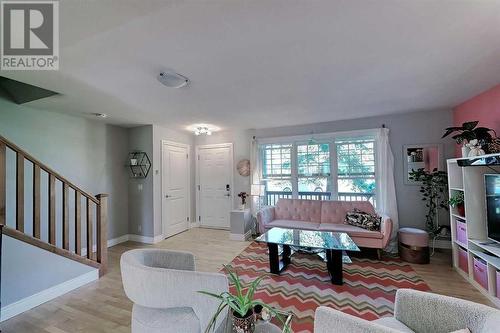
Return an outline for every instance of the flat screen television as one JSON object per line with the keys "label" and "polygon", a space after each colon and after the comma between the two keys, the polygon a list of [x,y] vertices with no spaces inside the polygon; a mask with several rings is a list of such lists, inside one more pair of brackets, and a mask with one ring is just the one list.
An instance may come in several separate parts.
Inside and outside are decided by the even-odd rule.
{"label": "flat screen television", "polygon": [[497,242],[500,242],[500,175],[485,175],[486,202],[487,220],[487,228],[488,238]]}

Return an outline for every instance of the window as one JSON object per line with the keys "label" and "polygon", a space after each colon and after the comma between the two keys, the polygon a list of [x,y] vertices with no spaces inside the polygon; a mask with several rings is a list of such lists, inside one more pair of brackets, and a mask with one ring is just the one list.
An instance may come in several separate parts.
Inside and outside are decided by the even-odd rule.
{"label": "window", "polygon": [[297,174],[298,178],[298,197],[302,199],[320,199],[327,200],[331,198],[330,158],[330,145],[327,143],[310,143],[306,144],[297,144],[297,160],[298,170]]}
{"label": "window", "polygon": [[376,180],[375,141],[373,136],[358,136],[349,138],[334,138],[320,142],[296,142],[285,144],[266,144],[260,146],[262,159],[262,177],[266,184],[266,204],[274,205],[279,198],[295,198],[319,200],[340,200],[349,201],[368,200],[375,204]]}
{"label": "window", "polygon": [[338,167],[337,176],[337,182],[338,196],[339,200],[351,201],[368,200],[374,203],[374,199],[376,186],[375,179],[375,143],[373,138],[355,138],[357,139],[340,140],[336,141],[337,163]]}
{"label": "window", "polygon": [[271,144],[261,146],[263,166],[262,167],[262,178],[266,180],[266,205],[274,205],[279,198],[292,198],[292,191],[293,187],[292,182],[292,144]]}

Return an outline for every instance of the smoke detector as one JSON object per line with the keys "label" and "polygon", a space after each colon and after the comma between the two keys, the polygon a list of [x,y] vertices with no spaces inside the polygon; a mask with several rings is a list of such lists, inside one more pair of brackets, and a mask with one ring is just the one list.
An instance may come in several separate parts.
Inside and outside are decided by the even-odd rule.
{"label": "smoke detector", "polygon": [[163,71],[158,74],[157,78],[159,82],[160,82],[164,85],[171,88],[180,88],[188,85],[190,81],[189,80],[188,78],[182,75],[172,71]]}

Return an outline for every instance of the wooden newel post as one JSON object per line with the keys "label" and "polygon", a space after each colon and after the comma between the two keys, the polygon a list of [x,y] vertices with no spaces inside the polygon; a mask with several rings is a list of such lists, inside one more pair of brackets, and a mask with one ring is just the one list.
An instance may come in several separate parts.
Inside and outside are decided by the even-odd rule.
{"label": "wooden newel post", "polygon": [[108,256],[107,251],[107,222],[108,210],[107,206],[108,196],[107,194],[100,194],[95,197],[99,200],[99,204],[97,207],[97,221],[96,225],[97,229],[97,261],[101,264],[100,268],[99,275],[102,276],[107,273]]}

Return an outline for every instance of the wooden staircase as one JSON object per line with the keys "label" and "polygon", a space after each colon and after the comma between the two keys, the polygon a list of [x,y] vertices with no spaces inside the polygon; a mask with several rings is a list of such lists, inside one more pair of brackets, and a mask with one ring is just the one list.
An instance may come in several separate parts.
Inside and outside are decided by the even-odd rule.
{"label": "wooden staircase", "polygon": [[[3,234],[56,254],[99,269],[99,276],[106,274],[107,266],[107,194],[101,194],[94,196],[86,192],[0,135],[0,225],[3,225]],[[16,159],[16,166],[15,175],[16,179],[15,222],[15,228],[8,226],[6,222],[7,170],[7,153],[9,149],[15,153]],[[32,234],[25,233],[25,178],[25,161],[29,161],[33,165],[32,186],[32,213]],[[48,236],[46,240],[42,240],[41,197],[42,184],[41,179],[45,172],[47,176],[48,182],[47,205],[48,214],[46,227]],[[56,204],[57,196],[56,185],[61,186],[62,200],[61,210],[62,222],[58,229],[56,223]],[[74,240],[70,243],[70,223],[74,223]],[[85,210],[85,218],[84,225],[82,225],[82,205]],[[70,222],[70,208],[74,211],[74,219]],[[82,252],[82,242],[86,242],[86,251]],[[70,205],[70,195],[74,195],[74,203]]]}

